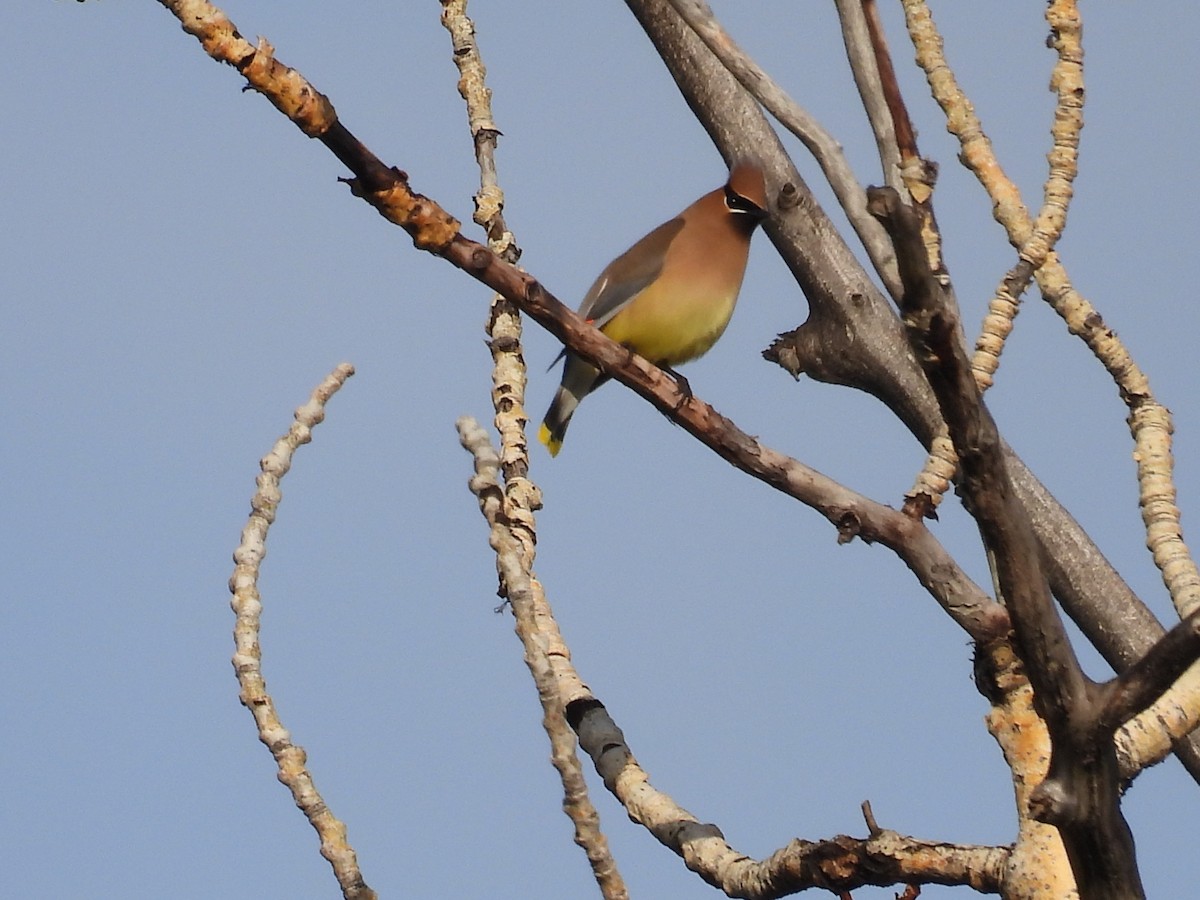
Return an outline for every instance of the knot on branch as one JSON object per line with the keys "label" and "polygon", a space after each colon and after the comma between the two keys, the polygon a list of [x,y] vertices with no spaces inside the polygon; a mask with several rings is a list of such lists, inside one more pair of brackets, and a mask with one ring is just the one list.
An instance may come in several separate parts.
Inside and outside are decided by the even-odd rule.
{"label": "knot on branch", "polygon": [[777,364],[798,381],[804,370],[804,364],[798,343],[799,328],[790,332],[782,333],[762,352],[763,359]]}
{"label": "knot on branch", "polygon": [[1033,818],[1039,821],[1056,825],[1068,825],[1078,819],[1078,806],[1073,796],[1059,780],[1048,777],[1031,792],[1029,803],[1030,812]]}
{"label": "knot on branch", "polygon": [[906,495],[902,507],[903,514],[917,520],[929,519],[938,520],[936,498],[926,491],[914,491]]}
{"label": "knot on branch", "polygon": [[836,525],[837,533],[837,543],[841,545],[853,541],[855,537],[862,537],[866,543],[871,543],[870,539],[862,534],[862,523],[858,516],[852,511],[847,511],[838,518]]}

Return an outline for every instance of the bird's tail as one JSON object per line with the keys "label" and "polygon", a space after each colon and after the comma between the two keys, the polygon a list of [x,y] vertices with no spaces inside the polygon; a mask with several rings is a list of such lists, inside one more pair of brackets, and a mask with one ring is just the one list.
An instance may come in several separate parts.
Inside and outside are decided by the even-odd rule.
{"label": "bird's tail", "polygon": [[539,429],[538,440],[546,446],[552,457],[557,455],[561,448],[565,433],[572,417],[581,400],[608,379],[597,369],[572,354],[566,354],[562,379],[559,387]]}
{"label": "bird's tail", "polygon": [[581,399],[565,387],[560,385],[539,429],[538,436],[539,441],[546,446],[552,457],[557,456],[561,448],[564,436],[572,416]]}

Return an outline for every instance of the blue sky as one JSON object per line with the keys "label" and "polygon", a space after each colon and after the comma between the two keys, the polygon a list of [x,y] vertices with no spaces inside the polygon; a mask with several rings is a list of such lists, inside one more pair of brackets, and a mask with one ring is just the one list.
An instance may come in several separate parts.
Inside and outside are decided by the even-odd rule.
{"label": "blue sky", "polygon": [[[341,360],[359,369],[288,476],[264,571],[264,673],[331,809],[347,822],[367,881],[384,896],[587,897],[596,893],[563,814],[535,699],[508,616],[494,616],[495,569],[453,426],[460,414],[488,418],[487,291],[412,244],[338,183],[340,164],[201,51],[156,2],[16,4],[0,36],[6,177],[0,183],[4,479],[0,526],[7,555],[0,702],[5,895],[330,898],[337,886],[236,698],[226,583],[260,459],[319,380]],[[825,520],[729,467],[615,384],[587,399],[557,460],[534,447],[531,475],[544,489],[537,567],[584,678],[619,722],[654,783],[754,857],[800,838],[864,833],[858,804],[869,798],[881,825],[931,840],[1008,843],[1015,824],[1007,776],[971,681],[969,643],[883,547],[837,546]],[[579,298],[608,258],[723,179],[723,166],[622,4],[473,4],[500,130],[499,175],[526,266],[562,299]],[[1200,426],[1193,361],[1200,314],[1191,293],[1200,10],[1176,0],[1148,15],[1129,2],[1084,7],[1088,100],[1077,196],[1060,250],[1075,283],[1122,336],[1175,416],[1180,505],[1197,502]],[[413,184],[468,222],[478,177],[438,5],[234,2],[223,7],[248,38],[260,34],[333,100],[344,123],[383,159],[410,172]],[[1160,617],[1170,608],[1143,543],[1124,410],[1107,376],[1036,297],[1022,313],[989,402],[1005,435]],[[876,499],[898,504],[924,454],[877,402],[843,389],[792,379],[759,358],[761,348],[806,317],[806,303],[765,240],[756,241],[738,311],[722,343],[686,370],[695,392],[752,434]],[[1040,4],[941,4],[936,9],[954,65],[1003,161],[1032,204],[1040,194],[1052,99]],[[870,135],[855,103],[830,3],[716,4],[736,38],[839,138],[863,181],[879,181]],[[981,191],[960,168],[889,3],[883,8],[924,153],[942,164],[936,205],[968,329],[1013,257]],[[1172,760],[1139,778],[1126,800],[1150,897],[1185,896],[1195,879],[1182,865],[1200,822],[1197,788]],[[710,897],[712,893],[596,789],[602,821],[634,897]],[[554,339],[528,326],[529,414],[539,420],[556,384]],[[982,584],[987,579],[970,521],[949,502],[934,530]],[[816,168],[796,149],[797,164],[815,184]]]}

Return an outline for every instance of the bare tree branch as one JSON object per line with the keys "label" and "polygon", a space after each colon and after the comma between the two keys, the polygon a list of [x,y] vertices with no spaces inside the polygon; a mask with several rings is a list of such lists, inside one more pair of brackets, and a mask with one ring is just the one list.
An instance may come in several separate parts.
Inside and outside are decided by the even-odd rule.
{"label": "bare tree branch", "polygon": [[1146,710],[1173,686],[1200,658],[1200,611],[1194,613],[1174,627],[1139,660],[1125,672],[1108,684],[1103,707],[1099,715],[1104,724],[1114,728]]}
{"label": "bare tree branch", "polygon": [[1048,155],[1049,171],[1043,190],[1042,206],[1032,224],[1029,237],[1018,250],[1018,261],[1002,282],[985,318],[972,361],[978,383],[986,391],[996,370],[1004,341],[1011,330],[1020,296],[1035,272],[1043,266],[1064,230],[1076,175],[1084,100],[1082,35],[1078,11],[1073,0],[1057,0],[1047,6],[1046,17],[1052,33],[1050,43],[1057,53],[1057,60],[1050,80],[1057,99],[1051,131],[1052,147]]}
{"label": "bare tree branch", "polygon": [[992,704],[985,719],[989,732],[997,742],[1009,767],[1017,815],[1017,832],[1005,873],[1003,893],[1007,896],[1061,898],[1073,896],[1075,881],[1057,828],[1039,821],[1029,814],[1034,790],[1044,781],[1048,771],[1051,747],[1047,726],[1035,707],[1034,693],[1012,641],[997,641],[977,647],[975,657],[975,683]]}
{"label": "bare tree branch", "polygon": [[887,830],[873,829],[866,840],[840,836],[819,843],[796,839],[764,860],[755,860],[730,847],[717,825],[704,823],[650,784],[647,774],[636,761],[621,732],[598,700],[574,702],[566,712],[607,787],[620,799],[634,821],[644,826],[664,845],[684,859],[688,867],[730,897],[769,900],[815,887],[846,892],[865,885],[924,884],[968,885],[982,892],[998,892],[1009,853],[1007,848],[925,842]]}
{"label": "bare tree branch", "polygon": [[871,208],[892,234],[906,290],[903,307],[905,324],[937,397],[962,469],[960,488],[996,561],[997,574],[1034,695],[1035,705],[1049,728],[1053,749],[1048,776],[1031,794],[1030,807],[1034,817],[1058,827],[1082,898],[1120,900],[1144,896],[1129,829],[1120,811],[1120,781],[1112,739],[1115,725],[1102,721],[1096,688],[1084,675],[1056,610],[1040,567],[1037,543],[1023,508],[1014,497],[995,424],[984,405],[952,318],[955,313],[941,300],[938,282],[928,266],[916,216],[891,189],[881,188],[871,193]]}
{"label": "bare tree branch", "polygon": [[608,849],[575,752],[575,736],[564,714],[569,704],[594,699],[571,664],[571,658],[541,586],[531,570],[532,554],[525,537],[531,508],[539,503],[518,504],[514,509],[511,490],[502,489],[499,482],[500,460],[481,425],[465,416],[457,422],[460,441],[475,459],[475,475],[468,483],[490,528],[489,541],[496,553],[501,595],[508,600],[514,610],[515,630],[524,647],[526,664],[534,679],[544,711],[543,726],[551,739],[552,761],[559,772],[565,789],[564,806],[575,827],[577,843],[586,851],[599,887],[606,900],[621,900],[629,895]]}

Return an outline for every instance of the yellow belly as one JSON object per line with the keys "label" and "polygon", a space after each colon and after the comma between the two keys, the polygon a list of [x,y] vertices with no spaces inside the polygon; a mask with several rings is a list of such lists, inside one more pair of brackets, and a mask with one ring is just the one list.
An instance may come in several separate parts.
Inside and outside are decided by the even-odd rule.
{"label": "yellow belly", "polygon": [[737,289],[723,296],[666,296],[652,285],[636,297],[629,305],[603,326],[602,331],[613,340],[626,346],[658,365],[674,366],[698,358],[708,351],[724,332],[731,318],[737,300]]}

